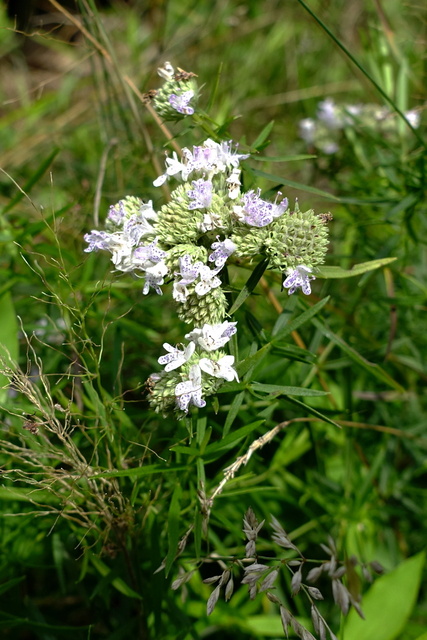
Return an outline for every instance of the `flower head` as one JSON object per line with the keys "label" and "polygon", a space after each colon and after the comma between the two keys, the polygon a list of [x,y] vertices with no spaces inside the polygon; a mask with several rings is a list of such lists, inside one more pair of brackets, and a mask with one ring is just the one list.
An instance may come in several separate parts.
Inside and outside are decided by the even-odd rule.
{"label": "flower head", "polygon": [[[243,221],[252,226],[259,227],[263,227],[271,223],[274,219],[279,217],[285,212],[288,207],[288,199],[284,198],[278,205],[276,200],[274,203],[268,202],[260,198],[260,188],[257,193],[252,190],[243,194],[242,199],[243,204],[239,208],[235,207],[235,212],[239,218],[243,218]],[[282,194],[278,193],[278,196]]]}

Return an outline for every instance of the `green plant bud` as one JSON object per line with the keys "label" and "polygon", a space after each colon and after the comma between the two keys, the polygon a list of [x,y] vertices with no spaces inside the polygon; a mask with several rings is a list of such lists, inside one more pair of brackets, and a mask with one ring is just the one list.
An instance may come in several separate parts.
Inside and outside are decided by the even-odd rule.
{"label": "green plant bud", "polygon": [[165,263],[170,273],[178,272],[180,267],[179,263],[179,259],[185,255],[190,255],[194,262],[200,261],[206,264],[208,252],[205,247],[192,244],[178,244],[169,250],[165,258]]}
{"label": "green plant bud", "polygon": [[196,241],[200,235],[200,224],[203,219],[203,212],[198,210],[189,210],[188,207],[190,201],[187,193],[191,186],[187,184],[178,186],[172,193],[170,202],[162,206],[158,214],[158,219],[156,223],[156,232],[161,242],[168,245],[173,245],[180,244],[184,240],[189,243]]}
{"label": "green plant bud", "polygon": [[168,121],[178,121],[187,116],[193,115],[198,101],[199,90],[196,82],[192,74],[178,74],[174,75],[171,79],[166,81],[162,87],[156,91],[155,97],[153,99],[153,107],[163,120]]}
{"label": "green plant bud", "polygon": [[205,324],[218,324],[223,321],[226,313],[227,303],[226,297],[220,286],[211,290],[205,295],[200,297],[195,292],[190,294],[183,303],[178,304],[178,315],[180,319],[187,323],[197,327],[201,327]]}
{"label": "green plant bud", "polygon": [[257,254],[265,255],[270,261],[270,266],[283,270],[303,264],[310,268],[324,262],[328,246],[328,229],[325,223],[327,217],[320,215],[316,215],[312,209],[302,213],[296,205],[294,211],[287,212],[263,228],[241,228],[236,230],[231,239],[237,246],[236,257],[251,257]]}
{"label": "green plant bud", "polygon": [[175,371],[167,373],[165,371],[158,374],[154,374],[147,380],[148,400],[149,404],[156,412],[164,414],[174,409],[176,405],[175,394],[176,385],[182,381],[182,376]]}

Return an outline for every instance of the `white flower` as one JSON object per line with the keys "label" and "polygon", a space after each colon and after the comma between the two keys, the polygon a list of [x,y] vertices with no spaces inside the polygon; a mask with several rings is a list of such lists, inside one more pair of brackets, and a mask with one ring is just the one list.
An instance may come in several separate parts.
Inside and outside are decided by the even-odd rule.
{"label": "white flower", "polygon": [[179,282],[175,282],[173,285],[173,289],[172,294],[174,300],[181,303],[185,302],[188,296],[189,296],[189,292],[185,284],[183,284]]}
{"label": "white flower", "polygon": [[164,282],[164,276],[168,273],[168,269],[165,263],[162,261],[158,263],[146,268],[145,273],[145,284],[143,290],[144,295],[148,294],[150,287],[154,288],[158,295],[163,295],[160,287]]}
{"label": "white flower", "polygon": [[197,365],[193,365],[190,369],[188,380],[180,383],[175,387],[175,393],[177,405],[182,411],[187,412],[190,404],[191,403],[200,408],[206,406],[206,402],[202,396],[201,373],[200,367]]}
{"label": "white flower", "polygon": [[409,110],[411,111],[406,111],[404,115],[414,129],[419,127],[421,118],[420,113],[414,110]]}
{"label": "white flower", "polygon": [[203,371],[217,378],[222,378],[230,382],[235,379],[239,381],[237,373],[233,367],[234,361],[234,356],[224,356],[217,361],[214,361],[207,358],[200,359],[199,366]]}
{"label": "white flower", "polygon": [[237,198],[240,194],[240,185],[241,187],[240,176],[241,170],[238,168],[233,168],[233,169],[230,175],[226,180],[228,187],[228,194],[229,198],[233,200]]}
{"label": "white flower", "polygon": [[315,139],[316,125],[314,119],[310,118],[304,118],[299,123],[299,130],[300,136],[303,140],[309,144],[313,143]]}
{"label": "white flower", "polygon": [[202,328],[196,328],[185,336],[187,340],[192,341],[206,352],[214,351],[223,347],[237,331],[236,326],[237,322],[231,322],[225,321],[221,323],[212,325],[208,324],[204,324]]}
{"label": "white flower", "polygon": [[211,270],[207,265],[201,265],[199,269],[199,274],[200,282],[198,282],[195,288],[195,291],[198,296],[201,297],[207,294],[211,290],[220,286],[222,281],[217,277],[217,270]]}
{"label": "white flower", "polygon": [[217,236],[218,240],[211,245],[211,248],[214,249],[213,253],[209,257],[209,261],[214,262],[217,269],[222,269],[226,262],[229,256],[235,251],[236,251],[237,247],[231,240],[227,238],[223,241],[219,241],[219,236]]}
{"label": "white flower", "polygon": [[299,265],[293,270],[289,269],[287,278],[284,280],[283,285],[284,287],[289,289],[288,294],[290,295],[294,293],[297,288],[301,287],[304,294],[306,295],[310,295],[311,289],[310,281],[315,279],[314,275],[310,275],[313,270],[309,267],[303,265]]}
{"label": "white flower", "polygon": [[203,221],[199,225],[199,227],[202,232],[206,232],[218,228],[223,228],[222,221],[220,215],[214,212],[211,212],[203,215]]}
{"label": "white flower", "polygon": [[152,184],[157,187],[165,183],[169,176],[174,176],[180,173],[183,180],[185,180],[188,176],[188,171],[186,165],[178,159],[176,152],[173,152],[172,158],[166,156],[166,163],[167,167],[165,173],[157,178]]}
{"label": "white flower", "polygon": [[181,366],[190,359],[194,352],[196,346],[194,342],[190,342],[183,350],[174,347],[167,343],[163,344],[164,349],[168,352],[166,355],[162,356],[158,359],[159,364],[165,364],[165,371],[169,372],[180,367]]}

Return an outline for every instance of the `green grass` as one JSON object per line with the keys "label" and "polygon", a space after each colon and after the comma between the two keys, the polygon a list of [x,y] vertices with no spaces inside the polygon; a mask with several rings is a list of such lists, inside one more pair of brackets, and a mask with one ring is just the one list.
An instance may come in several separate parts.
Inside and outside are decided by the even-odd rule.
{"label": "green grass", "polygon": [[[278,606],[263,594],[250,601],[238,560],[244,557],[243,517],[250,506],[264,525],[257,545],[259,561],[270,565],[293,555],[271,541],[271,517],[276,516],[308,563],[303,573],[327,559],[322,547],[331,535],[348,570],[344,582],[354,598],[366,593],[367,626],[341,615],[332,598],[331,580],[323,575],[317,585],[326,598],[318,608],[340,640],[351,640],[373,627],[376,640],[419,640],[427,625],[422,555],[426,529],[426,289],[426,150],[424,100],[425,11],[399,2],[312,3],[250,2],[244,4],[221,2],[117,3],[99,12],[91,0],[81,0],[78,19],[92,40],[78,35],[70,45],[60,41],[58,32],[14,34],[12,21],[0,34],[4,81],[0,89],[1,174],[0,179],[0,341],[13,391],[1,390],[0,579],[0,627],[5,638],[212,638],[259,639],[283,636]],[[152,413],[146,400],[145,380],[157,370],[163,342],[179,343],[187,329],[177,318],[171,294],[141,296],[141,281],[114,274],[105,254],[84,254],[83,234],[103,223],[109,206],[130,193],[160,205],[164,194],[151,183],[161,173],[170,134],[179,146],[191,146],[208,137],[202,127],[185,122],[161,129],[140,99],[140,94],[160,85],[155,70],[165,60],[196,73],[202,89],[201,106],[211,117],[214,134],[239,141],[242,149],[258,147],[244,176],[245,189],[260,186],[265,193],[280,190],[304,209],[332,212],[330,253],[309,299],[281,293],[278,275],[239,268],[230,271],[239,333],[232,346],[245,385],[222,387],[217,404],[182,422]],[[330,96],[339,104],[388,103],[396,125],[392,139],[368,129],[346,128],[336,157],[312,152],[298,137],[298,120],[315,115],[317,103]],[[313,633],[307,597],[290,595],[290,572],[284,566],[272,592]],[[211,617],[206,617],[206,604],[215,586],[202,582],[228,567],[234,570],[235,592],[227,604],[222,595]],[[279,424],[283,426],[270,442],[257,449],[216,494],[227,467],[246,454],[252,443]],[[344,278],[327,276],[372,260],[382,261],[377,269]],[[414,133],[399,118],[399,111],[421,110],[421,125]],[[59,66],[42,72],[33,68],[37,47]],[[364,574],[370,562],[379,561],[387,572],[370,586]],[[215,494],[208,524],[203,498]],[[195,571],[181,587],[171,590],[174,579]],[[376,625],[389,609],[395,625]],[[177,546],[191,527],[185,548]],[[392,607],[397,590],[402,607]],[[363,564],[352,568],[353,554]],[[23,45],[34,47],[26,58]]]}

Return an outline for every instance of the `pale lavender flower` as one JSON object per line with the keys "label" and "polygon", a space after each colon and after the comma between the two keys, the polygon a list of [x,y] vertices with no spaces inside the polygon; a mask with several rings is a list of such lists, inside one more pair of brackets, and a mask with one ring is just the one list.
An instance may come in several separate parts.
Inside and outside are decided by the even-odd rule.
{"label": "pale lavender flower", "polygon": [[236,326],[237,322],[232,322],[224,321],[224,322],[212,325],[208,324],[204,324],[202,328],[196,328],[185,336],[187,340],[191,341],[204,350],[209,352],[214,351],[223,347],[237,331]]}
{"label": "pale lavender flower", "polygon": [[234,380],[239,381],[237,373],[233,367],[234,361],[234,356],[224,356],[217,361],[216,361],[205,358],[200,359],[199,365],[202,370],[212,376],[218,378],[222,378],[230,382]]}
{"label": "pale lavender flower", "polygon": [[175,275],[181,275],[181,279],[178,284],[185,285],[190,284],[196,280],[199,274],[200,269],[203,265],[203,262],[198,261],[193,264],[191,255],[186,254],[179,259],[180,271]]}
{"label": "pale lavender flower", "polygon": [[180,383],[175,387],[175,394],[178,408],[187,413],[189,405],[192,404],[200,408],[206,406],[206,402],[202,396],[201,373],[200,367],[197,365],[193,365],[190,369],[188,380]]}
{"label": "pale lavender flower", "polygon": [[84,240],[90,245],[84,249],[85,252],[89,252],[103,250],[109,250],[110,242],[110,238],[111,234],[107,232],[103,231],[96,230],[92,230],[91,232],[84,235]]}
{"label": "pale lavender flower", "polygon": [[189,210],[206,208],[210,206],[212,199],[212,181],[200,179],[192,182],[193,189],[187,192],[189,198],[194,201],[189,203],[188,208]]}
{"label": "pale lavender flower", "polygon": [[139,247],[135,250],[133,256],[135,263],[142,268],[147,268],[156,264],[163,260],[166,256],[166,252],[158,247],[158,238],[155,238],[154,241],[147,245]]}
{"label": "pale lavender flower", "polygon": [[343,128],[343,119],[341,115],[339,110],[334,102],[331,98],[327,98],[319,103],[317,113],[318,119],[328,128],[332,130],[339,129]]}
{"label": "pale lavender flower", "polygon": [[168,352],[166,355],[162,356],[158,359],[159,364],[165,365],[165,371],[169,372],[181,366],[190,359],[194,352],[196,346],[194,342],[190,342],[184,349],[179,349],[167,343],[163,344],[164,349]]}
{"label": "pale lavender flower", "polygon": [[310,275],[313,269],[304,265],[299,265],[293,270],[288,269],[288,275],[283,284],[284,287],[289,289],[287,294],[291,295],[300,287],[305,295],[310,295],[311,289],[310,281],[315,279],[314,275]]}
{"label": "pale lavender flower", "polygon": [[146,268],[144,276],[145,278],[145,282],[143,290],[144,295],[148,294],[150,287],[154,289],[158,295],[162,295],[162,291],[159,286],[164,284],[164,276],[168,273],[168,269],[165,263],[162,261],[152,266],[147,268]]}
{"label": "pale lavender flower", "polygon": [[173,158],[166,158],[167,169],[165,173],[154,181],[154,186],[160,186],[172,175],[179,177],[184,181],[187,180],[190,174],[195,171],[208,178],[219,173],[227,173],[230,169],[238,167],[240,161],[249,157],[249,154],[239,154],[233,150],[233,145],[232,141],[218,143],[208,138],[202,145],[193,147],[193,152],[187,148],[183,148],[182,153],[182,161],[179,160],[174,152]]}
{"label": "pale lavender flower", "polygon": [[194,115],[194,108],[189,105],[189,101],[190,102],[194,95],[194,91],[190,90],[178,95],[172,93],[168,99],[171,106],[178,112],[184,115]]}
{"label": "pale lavender flower", "polygon": [[205,295],[210,291],[220,286],[222,281],[217,276],[218,270],[212,270],[206,265],[202,265],[199,269],[199,274],[200,282],[198,282],[195,288],[195,291],[198,296],[201,297]]}
{"label": "pale lavender flower", "polygon": [[[271,203],[260,198],[260,189],[258,189],[258,193],[256,193],[252,190],[243,194],[242,199],[243,203],[237,212],[240,217],[243,213],[243,221],[250,225],[257,227],[263,227],[271,223],[275,218],[279,217],[285,212],[288,207],[288,199],[284,198],[278,205],[277,202]],[[279,192],[277,196],[281,195]]]}
{"label": "pale lavender flower", "polygon": [[224,265],[228,258],[237,248],[237,247],[231,240],[227,238],[223,241],[219,241],[219,236],[216,237],[218,241],[213,243],[210,248],[214,249],[213,253],[209,255],[209,261],[214,262],[216,267],[220,270]]}

